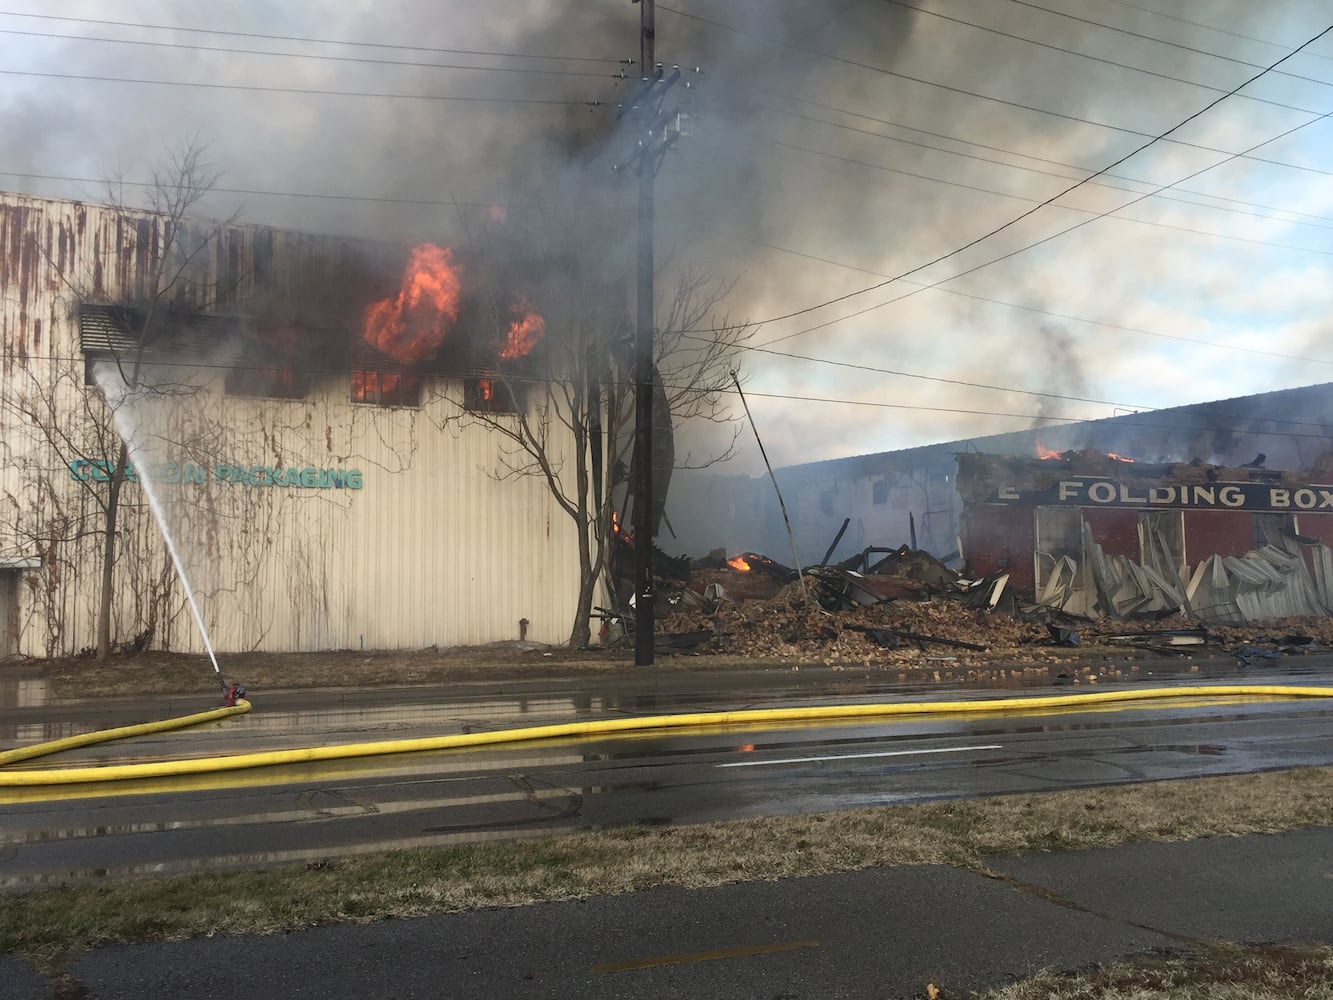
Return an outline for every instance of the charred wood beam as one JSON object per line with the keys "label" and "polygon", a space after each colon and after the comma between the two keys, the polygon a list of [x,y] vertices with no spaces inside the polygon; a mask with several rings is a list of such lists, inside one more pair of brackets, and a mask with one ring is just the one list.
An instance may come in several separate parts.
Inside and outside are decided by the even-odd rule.
{"label": "charred wood beam", "polygon": [[832,542],[818,565],[821,567],[826,566],[844,535],[850,523],[850,517],[845,519]]}

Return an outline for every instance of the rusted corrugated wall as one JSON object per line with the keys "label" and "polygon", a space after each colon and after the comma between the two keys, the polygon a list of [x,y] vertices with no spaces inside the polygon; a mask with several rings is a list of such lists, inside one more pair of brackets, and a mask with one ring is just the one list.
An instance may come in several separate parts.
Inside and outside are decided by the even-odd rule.
{"label": "rusted corrugated wall", "polygon": [[[189,390],[148,396],[117,408],[118,430],[134,439],[138,462],[157,470],[156,491],[216,647],[227,651],[448,646],[517,638],[519,618],[529,619],[528,638],[554,643],[567,638],[577,592],[577,551],[573,525],[538,478],[496,476],[501,445],[495,432],[463,414],[460,382],[428,379],[420,408],[390,409],[350,402],[348,374],[329,366],[333,351],[309,358],[313,387],[303,400],[255,399],[229,395],[207,359],[154,376]],[[8,646],[34,655],[71,653],[94,642],[105,492],[97,462],[113,462],[120,439],[98,389],[86,387],[76,319],[82,302],[125,304],[150,298],[155,274],[173,277],[167,298],[178,308],[261,317],[260,327],[354,328],[384,254],[379,246],[255,226],[192,224],[173,259],[162,261],[163,219],[96,205],[0,194],[0,448],[0,572],[20,573],[19,597]],[[202,649],[141,483],[126,484],[116,570],[115,633],[121,641],[149,631],[155,646]],[[551,423],[553,457],[564,461],[558,421]]]}

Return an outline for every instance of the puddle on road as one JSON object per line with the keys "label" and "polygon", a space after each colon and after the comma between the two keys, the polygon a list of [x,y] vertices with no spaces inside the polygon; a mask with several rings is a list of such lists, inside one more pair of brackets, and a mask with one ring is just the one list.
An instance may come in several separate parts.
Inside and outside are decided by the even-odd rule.
{"label": "puddle on road", "polygon": [[49,703],[49,685],[46,679],[39,677],[25,677],[0,676],[0,709],[35,707]]}

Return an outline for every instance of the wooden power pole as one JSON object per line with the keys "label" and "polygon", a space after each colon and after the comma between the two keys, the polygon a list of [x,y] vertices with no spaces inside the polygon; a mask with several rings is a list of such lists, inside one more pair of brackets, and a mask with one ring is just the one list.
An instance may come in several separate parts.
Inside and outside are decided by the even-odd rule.
{"label": "wooden power pole", "polygon": [[[636,472],[634,512],[635,550],[635,666],[644,667],[654,664],[655,608],[652,561],[653,436],[654,248],[654,193],[657,158],[649,154],[645,145],[637,163],[638,178],[637,315],[635,345],[635,438]],[[639,0],[641,9],[640,41],[641,99],[644,111],[635,110],[640,128],[639,143],[651,142],[653,137],[652,106],[652,91],[661,74],[655,59],[655,19],[654,0]],[[649,134],[641,134],[645,126]]]}
{"label": "wooden power pole", "polygon": [[634,475],[630,486],[634,497],[635,587],[635,666],[652,666],[654,657],[655,601],[652,561],[653,545],[654,273],[654,180],[666,152],[680,135],[681,114],[678,109],[666,110],[663,105],[668,91],[682,76],[677,65],[666,75],[655,57],[654,0],[633,0],[641,5],[640,42],[640,84],[632,100],[623,105],[619,117],[630,115],[634,142],[629,158],[616,166],[617,170],[632,167],[638,178],[637,309],[634,360],[635,402]]}

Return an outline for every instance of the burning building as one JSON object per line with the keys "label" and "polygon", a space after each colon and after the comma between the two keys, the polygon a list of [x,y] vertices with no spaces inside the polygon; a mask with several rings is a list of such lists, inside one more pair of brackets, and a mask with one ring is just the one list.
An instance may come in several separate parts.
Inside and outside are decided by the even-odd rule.
{"label": "burning building", "polygon": [[[1016,593],[1082,613],[1123,614],[1181,606],[1207,617],[1233,620],[1275,612],[1324,614],[1330,600],[1325,551],[1333,508],[1320,507],[1333,479],[1333,385],[1324,384],[1159,410],[776,469],[802,564],[840,561],[872,547],[909,545],[975,576],[1006,573]],[[726,548],[783,554],[791,549],[775,496],[765,477],[715,476],[679,491],[670,517],[695,532],[680,541],[691,551]]]}
{"label": "burning building", "polygon": [[[0,625],[5,653],[68,655],[95,644],[107,535],[113,542],[111,633],[119,641],[184,650],[202,649],[160,522],[174,547],[215,647],[228,651],[448,646],[517,638],[554,642],[567,639],[580,587],[576,531],[543,477],[502,474],[503,420],[518,420],[550,386],[529,367],[546,331],[544,318],[522,288],[481,299],[467,264],[442,246],[404,248],[248,225],[199,223],[95,204],[0,194],[0,445]],[[559,421],[551,421],[546,442],[557,478],[574,445]],[[107,508],[124,441],[129,463],[114,513]]]}

